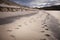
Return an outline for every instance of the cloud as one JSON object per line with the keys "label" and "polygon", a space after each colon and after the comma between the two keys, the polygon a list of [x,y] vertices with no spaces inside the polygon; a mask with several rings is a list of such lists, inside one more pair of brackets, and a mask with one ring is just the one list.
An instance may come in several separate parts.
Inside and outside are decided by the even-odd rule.
{"label": "cloud", "polygon": [[43,7],[55,5],[56,3],[60,2],[59,0],[35,0],[31,2],[30,1],[29,5],[35,7],[35,6],[39,7]]}
{"label": "cloud", "polygon": [[17,3],[28,6],[35,7],[39,7],[50,6],[57,4],[60,4],[60,1],[58,0],[12,0],[15,1]]}

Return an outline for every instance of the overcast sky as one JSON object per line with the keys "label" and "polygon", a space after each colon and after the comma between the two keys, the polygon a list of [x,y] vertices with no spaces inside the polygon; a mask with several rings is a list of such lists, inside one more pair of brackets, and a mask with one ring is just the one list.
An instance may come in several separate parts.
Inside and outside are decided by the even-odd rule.
{"label": "overcast sky", "polygon": [[50,6],[60,2],[60,0],[11,0],[19,4],[26,5],[27,6],[31,6],[35,7],[36,5],[36,7],[45,6]]}

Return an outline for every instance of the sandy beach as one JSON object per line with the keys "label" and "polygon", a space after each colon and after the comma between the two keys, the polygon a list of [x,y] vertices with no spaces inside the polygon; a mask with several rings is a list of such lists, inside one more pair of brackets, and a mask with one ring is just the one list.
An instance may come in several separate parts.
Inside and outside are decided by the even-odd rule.
{"label": "sandy beach", "polygon": [[[8,15],[6,15],[5,16],[3,15],[3,18],[0,17],[0,40],[59,40],[60,37],[59,34],[60,35],[60,27],[59,26],[60,26],[59,21],[60,21],[60,17],[59,14],[60,12],[59,11],[47,11],[47,10],[39,10],[39,11],[35,11],[35,12],[33,11],[33,12],[28,12],[26,11],[26,12],[23,12],[23,15],[21,16],[21,14],[19,15],[20,12],[16,12],[15,16],[12,15],[11,17],[9,16],[10,14],[7,13]],[[16,14],[19,16],[16,16]],[[27,14],[25,14],[27,12]],[[34,13],[33,15],[32,13]],[[28,16],[27,14],[29,14]],[[7,14],[5,13],[5,14]],[[21,13],[22,13],[22,12]],[[1,14],[2,15],[2,14]],[[9,17],[8,16],[9,16]]]}

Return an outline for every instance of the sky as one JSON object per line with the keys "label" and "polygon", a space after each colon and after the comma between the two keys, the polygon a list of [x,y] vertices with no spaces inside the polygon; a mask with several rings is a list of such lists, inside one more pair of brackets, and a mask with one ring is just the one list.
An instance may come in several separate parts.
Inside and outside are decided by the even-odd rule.
{"label": "sky", "polygon": [[15,2],[19,4],[21,4],[26,6],[35,7],[40,7],[51,6],[57,4],[55,5],[60,4],[60,0],[10,0]]}

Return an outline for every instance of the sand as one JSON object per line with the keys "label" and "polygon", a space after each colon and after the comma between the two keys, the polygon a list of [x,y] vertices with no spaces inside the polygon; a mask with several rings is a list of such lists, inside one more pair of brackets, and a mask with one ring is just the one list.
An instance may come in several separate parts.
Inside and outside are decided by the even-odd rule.
{"label": "sand", "polygon": [[[55,22],[59,20],[59,18],[57,16],[59,16],[57,13],[60,13],[58,10],[56,13],[55,11],[46,11],[46,10],[39,10],[39,11],[37,11],[37,12],[35,11],[35,12],[33,11],[36,14],[30,15],[30,14],[32,14],[32,13],[28,12],[29,13],[29,15],[26,15],[26,16],[21,17],[20,16],[18,17],[17,18],[15,17],[15,18],[9,18],[9,20],[11,20],[12,22],[9,22],[9,23],[2,23],[2,24],[0,24],[0,40],[59,40],[59,37],[58,36],[59,33],[53,32],[56,31],[56,30],[52,30],[52,26],[53,28],[57,27],[57,31],[59,32],[58,29],[59,26],[57,26],[59,23],[58,22]],[[25,13],[28,11],[24,12],[24,15],[25,15]],[[8,17],[8,16],[5,16],[5,18]],[[54,33],[56,36],[54,36]],[[55,12],[55,14],[53,12]],[[57,14],[56,16],[55,14]],[[58,18],[57,20],[56,18]],[[53,20],[55,20],[54,22]],[[57,23],[57,25],[55,25]],[[18,13],[20,13],[18,12]],[[11,19],[13,19],[11,20]],[[17,15],[18,15],[18,14]],[[9,16],[10,17],[10,16]],[[4,17],[3,18],[4,18]],[[7,19],[8,20],[8,19]],[[12,20],[13,20],[13,21]],[[54,23],[55,23],[55,24]],[[56,33],[56,34],[55,33]]]}

